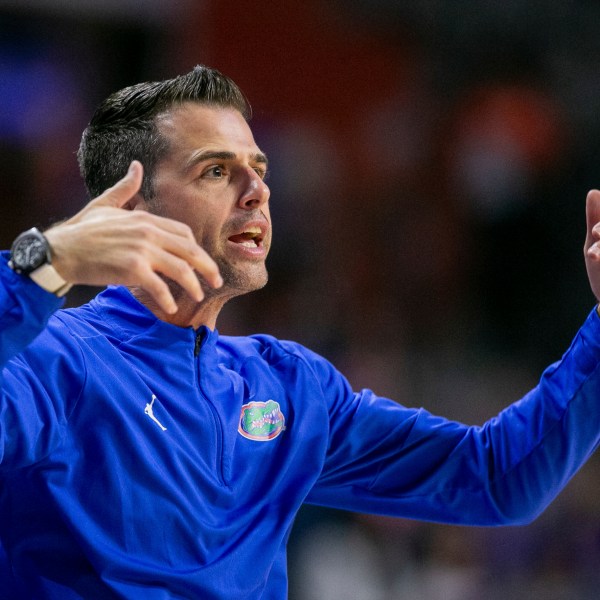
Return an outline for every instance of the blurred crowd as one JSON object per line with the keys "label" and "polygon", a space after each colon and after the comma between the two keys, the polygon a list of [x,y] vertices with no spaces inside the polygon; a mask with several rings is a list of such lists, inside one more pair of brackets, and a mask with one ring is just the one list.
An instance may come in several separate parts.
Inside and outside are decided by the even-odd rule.
{"label": "blurred crowd", "polygon": [[[468,423],[480,424],[535,385],[542,368],[560,357],[593,305],[581,253],[585,229],[584,203],[587,190],[600,185],[600,35],[600,5],[592,1],[440,0],[353,0],[264,3],[250,6],[240,0],[161,3],[148,1],[148,12],[129,0],[92,10],[88,1],[0,1],[0,200],[3,213],[0,242],[5,249],[19,231],[69,216],[86,201],[75,158],[79,138],[96,104],[111,91],[135,82],[174,76],[201,62],[221,69],[241,86],[253,107],[252,125],[258,144],[269,155],[275,240],[269,263],[270,282],[266,289],[233,302],[224,313],[218,329],[225,334],[264,332],[298,341],[329,358],[355,386]],[[532,526],[504,529],[460,528],[305,508],[300,515],[290,541],[290,599],[295,600],[596,599],[600,575],[599,461],[593,457],[552,507]],[[69,304],[83,303],[95,290],[80,287],[69,295]]]}

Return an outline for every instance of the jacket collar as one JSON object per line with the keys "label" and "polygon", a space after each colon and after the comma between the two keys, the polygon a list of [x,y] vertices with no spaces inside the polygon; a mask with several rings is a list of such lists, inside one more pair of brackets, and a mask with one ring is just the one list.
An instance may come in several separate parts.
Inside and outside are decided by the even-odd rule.
{"label": "jacket collar", "polygon": [[191,327],[180,327],[163,321],[158,318],[144,305],[137,300],[125,286],[109,286],[90,302],[90,306],[109,326],[113,334],[123,342],[128,342],[143,335],[159,343],[163,346],[179,343],[185,344],[193,350],[198,336],[200,336],[203,351],[216,345],[219,335],[217,330],[212,330],[204,325],[197,330]]}

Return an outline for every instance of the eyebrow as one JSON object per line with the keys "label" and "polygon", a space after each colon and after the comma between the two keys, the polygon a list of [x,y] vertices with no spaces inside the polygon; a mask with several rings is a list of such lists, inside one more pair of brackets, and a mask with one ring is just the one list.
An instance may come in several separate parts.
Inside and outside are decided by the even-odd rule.
{"label": "eyebrow", "polygon": [[[208,150],[194,153],[185,164],[185,171],[189,171],[196,165],[204,161],[213,159],[222,160],[234,160],[238,157],[235,153],[228,151],[214,151]],[[260,152],[250,155],[250,162],[261,164],[268,166],[268,158],[264,153]]]}

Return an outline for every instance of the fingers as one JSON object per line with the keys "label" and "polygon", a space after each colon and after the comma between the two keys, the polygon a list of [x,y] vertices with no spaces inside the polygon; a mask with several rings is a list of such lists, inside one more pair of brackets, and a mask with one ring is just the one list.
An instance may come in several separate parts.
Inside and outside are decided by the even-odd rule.
{"label": "fingers", "polygon": [[[149,249],[129,256],[129,260],[124,261],[122,277],[127,284],[138,286],[146,291],[167,314],[174,314],[177,310],[177,305],[172,295],[172,291],[161,275],[171,280],[177,284],[196,302],[200,302],[204,299],[205,295],[198,277],[198,270],[192,267],[190,255],[182,258],[165,249],[158,246],[153,246]],[[206,255],[211,270],[213,261]],[[220,287],[220,282],[212,287]],[[221,279],[217,269],[217,278]],[[204,263],[202,256],[200,260]]]}
{"label": "fingers", "polygon": [[[216,288],[221,286],[223,282],[216,264],[206,252],[198,246],[189,227],[183,223],[152,214],[151,218],[158,222],[161,229],[174,235],[162,241],[164,249],[175,255],[171,261],[164,262],[156,269],[180,284],[194,300],[200,301],[204,296],[194,270],[198,272],[210,286]],[[110,206],[116,208],[122,208],[140,189],[143,178],[143,167],[139,161],[133,160],[127,174],[113,186],[107,190],[94,201],[95,206]]]}
{"label": "fingers", "polygon": [[165,278],[179,285],[192,300],[199,302],[204,299],[203,282],[214,288],[222,287],[223,282],[217,265],[204,249],[199,246],[190,227],[181,222],[142,210],[123,210],[131,199],[139,192],[143,177],[143,167],[139,161],[132,161],[127,174],[73,217],[47,232],[53,251],[53,262],[61,274],[71,282],[92,285],[122,284],[139,287],[145,290],[167,314],[172,314],[178,310],[173,296],[175,292]]}
{"label": "fingers", "polygon": [[[196,295],[192,290],[196,288],[195,284],[187,285],[182,284],[191,278],[198,283],[196,273],[200,274],[212,288],[222,287],[223,282],[217,265],[205,250],[198,245],[190,228],[182,223],[168,219],[162,219],[161,224],[169,233],[163,234],[162,247],[171,256],[180,258],[189,269],[185,271],[178,261],[174,261],[174,268],[168,272],[162,273],[181,283],[185,290],[191,291],[190,295],[195,299]],[[171,273],[176,275],[180,273],[182,277],[173,277]]]}
{"label": "fingers", "polygon": [[[197,282],[197,274],[201,275],[211,287],[220,287],[223,283],[216,263],[203,248],[199,246],[191,228],[184,223],[150,213],[136,211],[135,215],[131,213],[122,216],[131,221],[131,229],[128,236],[132,244],[139,243],[143,248],[131,251],[156,259],[158,255],[162,259],[153,265],[156,269],[178,282],[184,283],[193,275],[194,282]],[[186,289],[193,290],[196,285],[181,285]],[[181,260],[190,268],[185,271],[181,265]],[[173,257],[172,264],[167,261],[168,257]],[[192,297],[198,295],[192,292]]]}
{"label": "fingers", "polygon": [[140,190],[143,178],[143,169],[142,165],[138,160],[133,160],[126,175],[92,202],[94,206],[110,206],[118,208],[122,208],[128,201],[132,199],[135,195]]}
{"label": "fingers", "polygon": [[586,200],[586,238],[584,246],[584,252],[587,257],[594,259],[600,259],[600,250],[597,243],[600,239],[600,190],[591,190],[588,194]]}
{"label": "fingers", "polygon": [[591,190],[588,194],[586,200],[586,221],[587,225],[586,238],[584,249],[584,257],[590,286],[597,300],[600,300],[600,196],[600,191],[596,190]]}
{"label": "fingers", "polygon": [[142,288],[149,294],[163,311],[168,314],[175,314],[178,309],[177,305],[166,282],[158,276],[155,272],[150,269],[147,273],[140,286]]}
{"label": "fingers", "polygon": [[124,265],[132,280],[154,297],[161,307],[174,306],[168,286],[158,285],[156,273],[159,273],[179,285],[193,301],[198,302],[203,300],[205,295],[200,282],[199,275],[213,288],[221,287],[223,282],[217,265],[207,252],[198,245],[190,228],[182,223],[147,213],[137,214],[135,227],[128,236],[127,255]]}

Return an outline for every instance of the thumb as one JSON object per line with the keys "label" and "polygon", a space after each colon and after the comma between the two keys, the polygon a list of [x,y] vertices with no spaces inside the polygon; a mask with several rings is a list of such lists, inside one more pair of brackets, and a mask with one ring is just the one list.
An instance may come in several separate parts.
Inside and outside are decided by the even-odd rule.
{"label": "thumb", "polygon": [[591,190],[588,194],[586,200],[586,219],[587,229],[585,246],[585,250],[587,250],[591,247],[595,240],[600,237],[600,233],[594,234],[593,230],[596,225],[600,223],[600,190]]}
{"label": "thumb", "polygon": [[143,166],[138,160],[133,160],[130,165],[126,175],[111,187],[104,191],[104,193],[97,197],[92,203],[96,206],[109,206],[117,208],[123,207],[140,190],[143,178]]}

